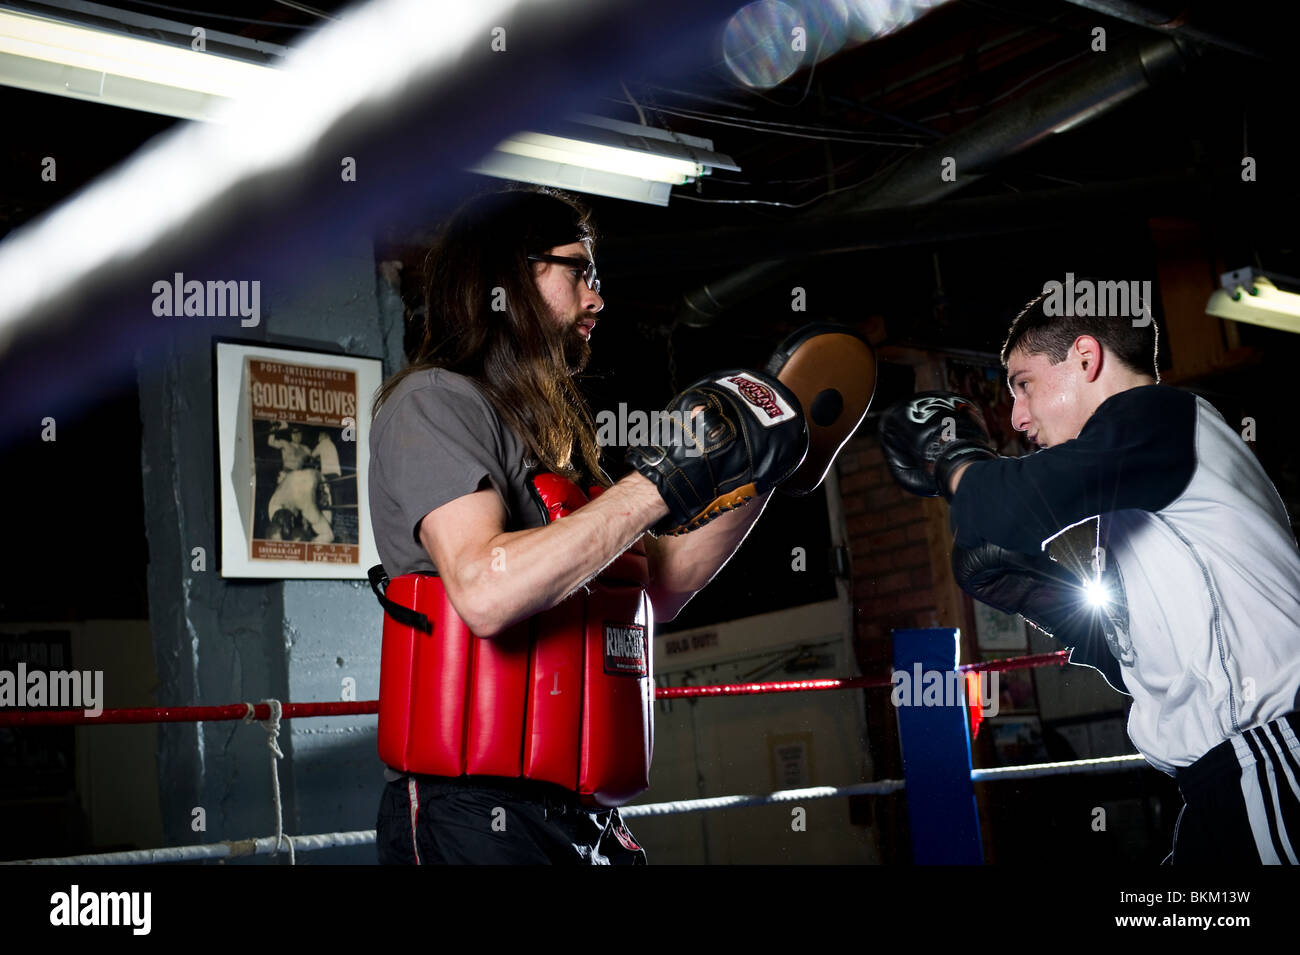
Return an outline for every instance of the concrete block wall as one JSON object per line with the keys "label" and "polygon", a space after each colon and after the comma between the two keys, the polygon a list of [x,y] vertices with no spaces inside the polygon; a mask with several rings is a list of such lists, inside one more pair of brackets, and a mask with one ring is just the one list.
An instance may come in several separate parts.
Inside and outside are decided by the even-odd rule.
{"label": "concrete block wall", "polygon": [[[243,580],[222,578],[219,573],[211,346],[174,334],[164,325],[158,332],[163,344],[137,361],[142,423],[142,463],[149,559],[148,593],[161,705],[204,705],[275,698],[283,701],[339,700],[342,676],[354,676],[358,699],[376,698],[381,614],[366,582],[359,580]],[[271,763],[266,734],[260,726],[225,723],[163,724],[159,731],[158,768],[164,845],[193,844],[274,834]],[[341,237],[335,254],[293,287],[262,288],[263,321],[246,330],[235,320],[188,319],[213,322],[212,334],[272,344],[288,339],[296,345],[384,359],[385,377],[401,366],[401,302],[378,277],[371,238],[358,235]],[[286,722],[281,729],[279,776],[285,832],[300,833],[373,828],[382,784],[382,767],[375,752],[375,716]],[[298,864],[374,862],[373,846],[301,854]],[[206,550],[206,570],[194,569],[194,547]],[[206,831],[194,830],[196,808],[206,813]]]}

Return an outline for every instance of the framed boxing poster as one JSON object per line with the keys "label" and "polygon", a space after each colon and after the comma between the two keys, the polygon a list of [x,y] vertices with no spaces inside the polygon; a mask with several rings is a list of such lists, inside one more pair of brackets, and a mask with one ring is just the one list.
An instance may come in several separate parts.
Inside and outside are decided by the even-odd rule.
{"label": "framed boxing poster", "polygon": [[369,426],[373,396],[382,379],[380,360],[292,347],[216,339],[213,346],[221,555],[220,570],[224,578],[366,578],[366,569],[379,561],[369,522],[368,480]]}
{"label": "framed boxing poster", "polygon": [[1028,644],[1025,620],[1019,615],[1006,613],[984,604],[977,600],[972,600],[974,613],[977,644],[981,650],[1026,651]]}

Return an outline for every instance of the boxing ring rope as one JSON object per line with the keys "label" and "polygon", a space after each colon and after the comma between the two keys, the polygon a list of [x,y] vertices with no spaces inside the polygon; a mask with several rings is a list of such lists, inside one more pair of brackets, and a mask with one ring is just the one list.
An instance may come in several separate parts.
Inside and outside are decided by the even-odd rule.
{"label": "boxing ring rope", "polygon": [[[256,704],[244,702],[223,705],[105,709],[97,717],[86,716],[82,710],[65,710],[0,712],[0,726],[73,725],[251,720],[266,721],[272,718],[273,704],[280,707],[282,718],[378,714],[378,700],[358,701],[291,703],[264,701]],[[890,678],[855,677],[773,682],[762,682],[655,688],[656,700],[848,689],[882,688],[893,684]],[[1006,671],[1068,663],[1068,650],[959,665],[955,668],[961,672]]]}
{"label": "boxing ring rope", "polygon": [[879,780],[840,787],[813,787],[780,791],[768,794],[722,796],[620,807],[620,814],[628,818],[670,815],[791,802],[799,802],[831,798],[861,795],[884,795],[905,789],[905,780]]}
{"label": "boxing ring rope", "polygon": [[[814,787],[759,794],[722,796],[620,807],[620,813],[629,819],[862,795],[885,795],[903,790],[909,798],[916,861],[970,861],[970,832],[958,830],[958,844],[966,850],[943,859],[928,858],[928,847],[918,843],[917,831],[952,830],[952,799],[945,793],[935,805],[932,792],[937,774],[951,789],[954,767],[964,779],[964,787],[956,788],[959,824],[966,818],[961,798],[968,794],[974,811],[972,783],[1068,774],[1129,770],[1147,767],[1144,757],[1133,755],[982,769],[971,768],[965,699],[956,704],[898,708],[906,780],[876,780],[839,787]],[[377,713],[378,700],[302,703],[267,700],[215,706],[107,709],[92,717],[79,710],[32,711],[0,713],[0,726],[229,721],[259,722],[268,733],[276,824],[276,836],[185,846],[5,862],[0,865],[157,864],[278,854],[286,844],[291,865],[297,852],[375,843],[375,830],[292,836],[283,833],[277,761],[283,757],[277,742],[281,719]],[[912,664],[948,657],[946,672],[1004,671],[1067,664],[1069,650],[956,665],[957,630],[895,631],[895,671],[911,672]],[[893,684],[892,678],[848,678],[656,688],[656,700],[887,687]],[[965,763],[955,760],[951,766],[936,759],[944,748],[951,749],[959,735]],[[944,717],[948,726],[938,737],[945,745],[935,746],[934,717]],[[905,719],[905,712],[924,719]]]}
{"label": "boxing ring rope", "polygon": [[[179,863],[277,854],[277,839],[270,837],[155,849],[121,851],[117,852],[1,862],[0,865],[131,865]],[[375,844],[376,830],[369,830],[282,837],[298,852],[332,848]]]}
{"label": "boxing ring rope", "polygon": [[1020,766],[972,769],[972,781],[985,782],[1012,779],[1020,779],[1080,773],[1092,773],[1135,768],[1144,768],[1149,765],[1143,756],[1135,754],[1068,761],[1060,761]]}
{"label": "boxing ring rope", "polygon": [[[224,705],[145,708],[105,709],[99,716],[89,717],[81,710],[24,711],[0,714],[0,726],[74,725],[183,722],[210,722],[240,720],[266,721],[272,718],[272,701],[263,701],[256,704],[245,702]],[[296,718],[345,715],[375,715],[378,711],[378,700],[362,701],[291,703],[279,703],[282,718]]]}
{"label": "boxing ring rope", "polygon": [[[885,795],[905,790],[905,780],[886,779],[840,787],[816,787],[780,791],[764,795],[738,795],[625,806],[619,809],[624,818],[640,818],[863,795]],[[246,840],[231,840],[211,844],[1,862],[0,865],[84,865],[159,864],[276,854],[276,840],[273,836]],[[1145,768],[1147,764],[1143,756],[1131,755],[971,771],[974,782],[1085,772],[1093,773]],[[374,844],[376,836],[375,829],[283,837],[297,852]]]}

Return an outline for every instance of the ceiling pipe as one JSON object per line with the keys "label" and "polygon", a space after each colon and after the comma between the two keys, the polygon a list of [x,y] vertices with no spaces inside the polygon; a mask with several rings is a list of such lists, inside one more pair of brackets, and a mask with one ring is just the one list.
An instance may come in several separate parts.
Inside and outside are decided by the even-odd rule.
{"label": "ceiling pipe", "polygon": [[[1173,38],[1157,37],[1125,45],[1111,53],[1098,54],[1092,62],[1048,82],[941,141],[916,151],[860,187],[820,201],[815,209],[795,217],[789,222],[824,221],[843,214],[932,202],[977,181],[1003,161],[1050,136],[1073,129],[1181,73],[1187,60],[1186,48]],[[761,261],[686,292],[678,320],[685,325],[706,326],[746,298],[798,271],[801,257]],[[954,162],[956,178],[948,182],[940,175],[948,158]]]}
{"label": "ceiling pipe", "polygon": [[[1054,229],[1068,221],[1105,215],[1139,218],[1205,213],[1225,202],[1208,181],[1190,175],[1157,177],[972,199],[956,199],[919,208],[903,206],[854,212],[763,227],[731,226],[670,235],[639,235],[630,238],[602,240],[600,256],[602,271],[623,277],[639,274],[656,274],[702,264],[723,267],[779,257],[808,257],[960,241],[975,238]],[[1277,208],[1263,193],[1250,195],[1259,202],[1247,212]],[[727,277],[727,281],[740,283],[753,267],[745,267]],[[712,294],[726,294],[711,283]]]}
{"label": "ceiling pipe", "polygon": [[1173,35],[1188,40],[1257,59],[1269,59],[1270,55],[1256,47],[1234,38],[1224,36],[1221,32],[1186,22],[1184,11],[1172,16],[1164,11],[1153,9],[1147,4],[1135,3],[1128,0],[1066,0],[1072,4],[1135,25]]}

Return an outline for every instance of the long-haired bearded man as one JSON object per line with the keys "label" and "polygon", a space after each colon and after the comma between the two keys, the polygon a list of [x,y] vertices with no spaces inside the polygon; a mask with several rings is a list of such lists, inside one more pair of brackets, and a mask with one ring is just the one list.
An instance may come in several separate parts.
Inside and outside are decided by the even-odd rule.
{"label": "long-haired bearded man", "polygon": [[[475,196],[449,219],[426,259],[425,316],[404,368],[379,389],[371,434],[370,500],[374,534],[388,584],[380,700],[380,749],[388,777],[377,822],[379,858],[382,863],[643,863],[646,855],[619,817],[617,806],[645,787],[652,744],[653,686],[649,663],[653,620],[670,621],[731,557],[766,506],[772,488],[790,476],[807,454],[808,437],[797,397],[772,376],[736,369],[697,383],[676,398],[679,444],[629,450],[630,472],[615,482],[602,471],[594,421],[573,376],[587,365],[604,304],[595,275],[595,237],[589,211],[573,197],[540,188]],[[437,591],[417,608],[428,628],[392,638],[398,579]],[[597,601],[631,601],[624,615]]]}

